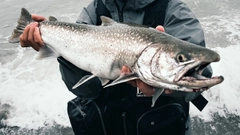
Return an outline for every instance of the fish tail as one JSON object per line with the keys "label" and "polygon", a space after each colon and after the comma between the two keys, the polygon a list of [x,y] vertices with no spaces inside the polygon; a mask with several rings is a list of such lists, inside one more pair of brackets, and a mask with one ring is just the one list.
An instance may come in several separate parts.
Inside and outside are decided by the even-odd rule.
{"label": "fish tail", "polygon": [[9,42],[12,43],[18,43],[19,41],[19,37],[23,32],[25,27],[32,22],[33,22],[31,15],[25,8],[22,8],[21,10],[21,14],[17,22],[18,22],[17,26],[16,27],[13,31],[11,37],[9,38]]}

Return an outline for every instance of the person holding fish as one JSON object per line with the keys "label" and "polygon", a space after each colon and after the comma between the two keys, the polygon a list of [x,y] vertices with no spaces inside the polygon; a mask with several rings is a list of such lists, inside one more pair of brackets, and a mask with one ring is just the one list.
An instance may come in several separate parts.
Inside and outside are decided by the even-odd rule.
{"label": "person holding fish", "polygon": [[[58,60],[60,64],[60,71],[64,82],[69,90],[78,97],[68,102],[68,113],[73,130],[76,135],[92,135],[96,134],[101,135],[161,135],[187,135],[191,134],[189,121],[189,100],[196,104],[200,104],[198,107],[201,111],[208,102],[201,96],[200,92],[190,93],[183,92],[166,89],[156,101],[154,106],[151,108],[152,100],[152,95],[156,94],[156,89],[139,79],[132,80],[125,83],[118,84],[110,87],[104,88],[97,77],[91,79],[74,89],[72,89],[76,83],[90,73],[80,69],[62,57],[59,57]],[[155,28],[160,32],[164,32],[178,38],[201,46],[205,46],[204,34],[201,26],[199,22],[187,5],[180,0],[93,0],[87,7],[83,9],[76,22],[76,23],[92,25],[101,25],[103,21],[100,16],[107,16],[120,23],[128,23],[132,25],[136,24],[145,26]],[[20,43],[22,47],[31,47],[38,51],[44,46],[44,41],[42,40],[38,22],[47,20],[44,16],[32,15],[32,19],[36,21],[30,24],[24,29],[23,33],[20,37]],[[120,74],[129,74],[132,72],[129,66],[123,66]],[[212,73],[210,66],[203,71],[203,76],[211,77]]]}

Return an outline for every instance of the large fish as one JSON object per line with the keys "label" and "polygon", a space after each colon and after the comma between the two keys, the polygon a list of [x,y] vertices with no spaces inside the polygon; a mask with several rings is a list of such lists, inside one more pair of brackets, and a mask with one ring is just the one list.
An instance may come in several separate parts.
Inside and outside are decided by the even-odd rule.
{"label": "large fish", "polygon": [[[39,52],[47,54],[53,51],[52,50],[79,68],[92,73],[92,75],[83,77],[74,87],[75,88],[92,78],[97,77],[102,81],[102,85],[106,87],[135,79],[139,79],[157,89],[153,97],[153,105],[164,89],[170,89],[180,91],[190,92],[203,91],[211,87],[220,83],[224,80],[222,76],[207,78],[201,75],[204,68],[212,62],[216,62],[220,60],[219,54],[209,49],[187,42],[178,39],[165,33],[156,30],[152,28],[136,25],[118,23],[107,17],[101,16],[102,26],[97,26],[63,22],[57,21],[54,17],[50,17],[49,21],[44,21],[39,23],[40,32],[43,40],[46,45]],[[9,40],[9,42],[19,42],[19,37],[26,25],[32,22],[31,15],[26,9],[22,8],[20,17],[17,26]],[[130,68],[132,72],[128,74],[121,74],[121,69],[124,65]],[[111,84],[106,85],[109,80],[113,80]]]}

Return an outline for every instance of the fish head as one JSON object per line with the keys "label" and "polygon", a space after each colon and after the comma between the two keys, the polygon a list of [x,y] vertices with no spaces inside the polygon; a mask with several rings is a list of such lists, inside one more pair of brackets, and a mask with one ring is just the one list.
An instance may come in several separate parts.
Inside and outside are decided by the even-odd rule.
{"label": "fish head", "polygon": [[220,61],[220,55],[216,52],[207,48],[199,46],[183,41],[180,45],[178,45],[177,50],[175,50],[175,60],[178,65],[182,67],[174,76],[173,82],[180,87],[182,87],[188,91],[192,91],[195,92],[207,90],[209,88],[215,85],[222,83],[224,79],[223,76],[215,76],[210,78],[203,76],[203,72],[206,68],[208,65],[209,67],[212,62],[216,62]]}
{"label": "fish head", "polygon": [[204,69],[212,62],[218,62],[220,59],[220,55],[214,51],[206,48],[189,43],[181,40],[177,40],[177,41],[165,43],[157,43],[150,46],[145,49],[142,53],[138,60],[137,65],[138,72],[139,78],[148,84],[155,87],[189,92],[197,92],[206,90],[211,87],[220,83],[225,79],[221,76],[208,78],[202,75]]}

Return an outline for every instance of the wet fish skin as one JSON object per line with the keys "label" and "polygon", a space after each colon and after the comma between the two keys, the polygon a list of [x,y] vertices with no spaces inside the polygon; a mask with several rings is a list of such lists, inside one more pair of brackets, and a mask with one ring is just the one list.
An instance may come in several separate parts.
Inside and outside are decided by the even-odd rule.
{"label": "wet fish skin", "polygon": [[[54,17],[51,17],[50,21],[39,22],[39,26],[42,38],[46,46],[39,51],[43,54],[46,54],[46,50],[50,50],[56,52],[61,56],[78,67],[93,74],[93,76],[87,76],[80,80],[75,86],[76,87],[94,77],[99,77],[104,86],[109,80],[114,80],[113,82],[105,87],[114,85],[135,79],[140,79],[146,83],[154,87],[160,91],[155,93],[153,104],[158,97],[162,93],[163,88],[189,92],[203,91],[210,87],[211,87],[220,83],[225,79],[222,76],[210,78],[204,78],[201,74],[205,67],[212,62],[216,62],[220,60],[219,54],[209,49],[181,40],[162,32],[160,32],[152,28],[143,27],[141,26],[118,23],[111,19],[103,16],[101,17],[103,24],[99,26],[62,22],[57,21]],[[23,8],[16,28],[8,42],[17,42],[17,40],[24,27],[28,24],[33,21],[29,12]],[[127,66],[131,69],[132,73],[128,74],[121,74],[121,70],[122,66]],[[185,76],[191,69],[193,73],[189,77]]]}

